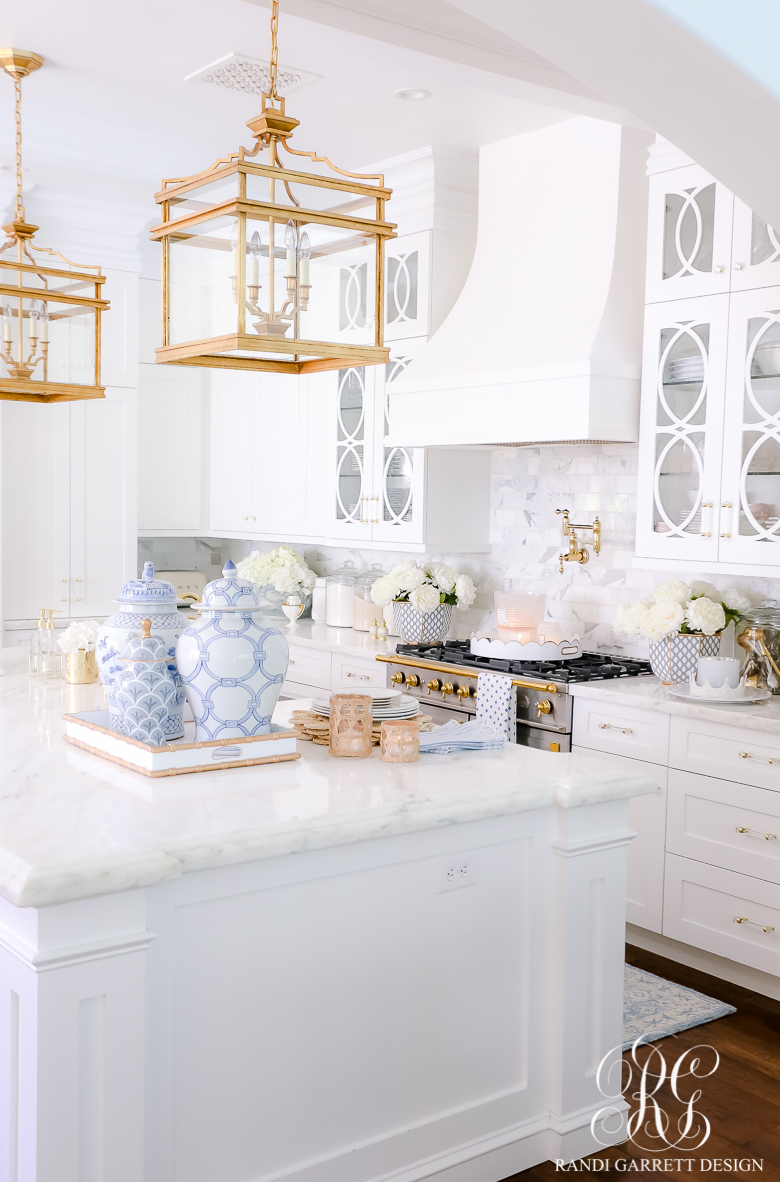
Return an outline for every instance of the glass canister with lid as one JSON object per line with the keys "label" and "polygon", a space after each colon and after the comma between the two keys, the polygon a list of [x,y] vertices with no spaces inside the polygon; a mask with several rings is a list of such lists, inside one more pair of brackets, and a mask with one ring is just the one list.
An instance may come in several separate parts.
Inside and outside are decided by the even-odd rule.
{"label": "glass canister with lid", "polygon": [[375,618],[378,624],[382,623],[383,608],[375,603],[371,597],[371,589],[375,581],[386,573],[380,563],[373,563],[368,571],[357,576],[354,591],[354,618],[353,627],[357,630],[369,632]]}
{"label": "glass canister with lid", "polygon": [[327,576],[326,615],[326,625],[334,627],[353,627],[354,617],[355,583],[358,572],[354,562],[347,560],[342,567]]}
{"label": "glass canister with lid", "polygon": [[769,689],[773,695],[780,695],[780,607],[775,600],[767,599],[758,607],[747,612],[737,629],[736,643],[748,654],[742,669],[747,685]]}

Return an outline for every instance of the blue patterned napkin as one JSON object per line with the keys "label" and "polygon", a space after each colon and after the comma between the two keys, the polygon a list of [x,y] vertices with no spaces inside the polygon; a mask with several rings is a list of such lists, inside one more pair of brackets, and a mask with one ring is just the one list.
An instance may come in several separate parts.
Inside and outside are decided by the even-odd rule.
{"label": "blue patterned napkin", "polygon": [[517,696],[511,677],[489,672],[479,672],[478,677],[476,718],[499,730],[509,743],[516,743],[516,718]]}
{"label": "blue patterned napkin", "polygon": [[419,734],[419,753],[450,753],[462,750],[489,750],[502,749],[505,745],[505,739],[494,727],[476,719],[461,723],[454,719],[433,731]]}

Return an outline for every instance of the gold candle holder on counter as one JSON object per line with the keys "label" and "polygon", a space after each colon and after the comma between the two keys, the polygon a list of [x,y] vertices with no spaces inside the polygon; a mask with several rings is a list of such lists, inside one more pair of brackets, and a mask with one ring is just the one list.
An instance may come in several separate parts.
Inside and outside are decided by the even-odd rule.
{"label": "gold candle holder on counter", "polygon": [[380,745],[381,757],[382,761],[401,763],[414,762],[419,760],[419,726],[417,718],[389,720],[382,722],[380,735]]}
{"label": "gold candle holder on counter", "polygon": [[372,753],[372,721],[373,701],[370,696],[355,694],[335,694],[330,697],[329,753],[334,756],[346,758],[366,758]]}
{"label": "gold candle holder on counter", "polygon": [[90,684],[98,681],[98,671],[95,651],[80,649],[76,652],[66,654],[65,680],[69,684]]}

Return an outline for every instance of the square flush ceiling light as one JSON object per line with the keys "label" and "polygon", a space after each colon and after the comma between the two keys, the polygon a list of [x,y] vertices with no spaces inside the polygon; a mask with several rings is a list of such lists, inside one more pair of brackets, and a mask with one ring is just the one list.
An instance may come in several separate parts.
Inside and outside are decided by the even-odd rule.
{"label": "square flush ceiling light", "polygon": [[[247,56],[232,52],[184,77],[184,81],[199,81],[258,96],[269,90],[270,76],[269,64]],[[276,83],[278,91],[287,94],[321,78],[322,75],[279,65]]]}

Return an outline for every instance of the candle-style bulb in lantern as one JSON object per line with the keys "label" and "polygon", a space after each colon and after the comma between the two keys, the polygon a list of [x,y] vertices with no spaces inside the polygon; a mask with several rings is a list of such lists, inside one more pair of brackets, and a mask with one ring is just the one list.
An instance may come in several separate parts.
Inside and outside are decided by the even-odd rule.
{"label": "candle-style bulb in lantern", "polygon": [[39,314],[40,326],[40,339],[41,343],[48,343],[49,337],[49,315],[47,306],[42,300],[39,305],[41,309]]}
{"label": "candle-style bulb in lantern", "polygon": [[296,278],[296,258],[297,236],[295,224],[292,220],[288,220],[285,231],[284,240],[286,251],[286,259],[285,278]]}
{"label": "candle-style bulb in lantern", "polygon": [[238,223],[234,223],[230,241],[231,247],[231,263],[230,278],[237,278],[238,274],[238,256],[239,236]]}
{"label": "candle-style bulb in lantern", "polygon": [[3,339],[5,343],[12,343],[12,310],[9,304],[4,306],[3,313]]}
{"label": "candle-style bulb in lantern", "polygon": [[311,247],[308,233],[305,231],[301,234],[299,248],[299,281],[301,286],[310,286],[309,273],[309,262],[311,255]]}
{"label": "candle-style bulb in lantern", "polygon": [[249,248],[249,255],[247,269],[247,284],[251,287],[259,287],[259,262],[261,255],[261,239],[258,231],[254,231],[251,238]]}
{"label": "candle-style bulb in lantern", "polygon": [[39,314],[38,304],[36,300],[32,300],[30,304],[29,317],[29,338],[34,348],[38,338],[38,330],[39,326],[38,322]]}

